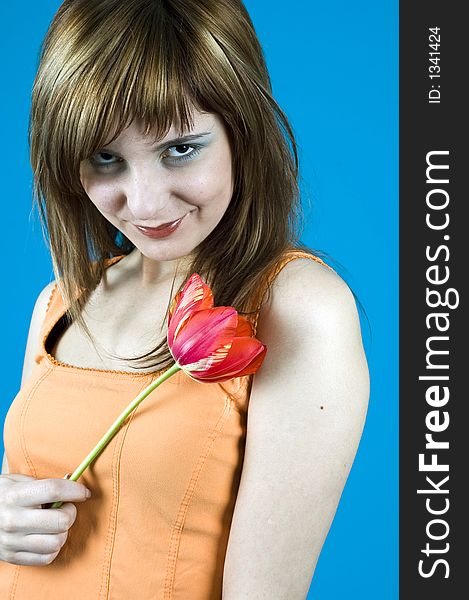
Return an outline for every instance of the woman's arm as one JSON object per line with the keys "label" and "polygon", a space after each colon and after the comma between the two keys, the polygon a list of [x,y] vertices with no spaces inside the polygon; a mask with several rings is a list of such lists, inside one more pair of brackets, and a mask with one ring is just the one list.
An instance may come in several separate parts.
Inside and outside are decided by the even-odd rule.
{"label": "woman's arm", "polygon": [[369,394],[369,378],[355,302],[349,289],[340,277],[322,265],[307,259],[296,259],[287,264],[274,280],[270,304],[263,309],[259,318],[257,336],[268,348],[264,363],[254,378],[249,405],[245,459],[229,539],[224,569],[223,600],[302,600],[306,598],[318,557],[334,516],[359,443],[365,419]]}
{"label": "woman's arm", "polygon": [[[38,350],[40,342],[40,333],[45,317],[47,308],[52,290],[56,282],[54,281],[46,285],[37,297],[33,310],[28,333],[24,359],[21,384],[20,387],[22,387],[31,374],[34,364],[34,358]],[[4,452],[2,464],[2,474],[9,474],[9,469],[8,460]]]}

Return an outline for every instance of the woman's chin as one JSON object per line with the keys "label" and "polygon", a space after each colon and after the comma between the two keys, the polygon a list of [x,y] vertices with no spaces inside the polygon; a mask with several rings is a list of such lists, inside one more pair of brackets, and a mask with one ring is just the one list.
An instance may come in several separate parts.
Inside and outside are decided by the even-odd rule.
{"label": "woman's chin", "polygon": [[181,263],[190,261],[194,254],[194,248],[185,244],[183,248],[182,245],[174,246],[169,244],[164,248],[162,244],[156,247],[156,245],[140,243],[137,245],[134,243],[137,249],[145,260],[159,262],[164,261],[166,262],[181,261]]}

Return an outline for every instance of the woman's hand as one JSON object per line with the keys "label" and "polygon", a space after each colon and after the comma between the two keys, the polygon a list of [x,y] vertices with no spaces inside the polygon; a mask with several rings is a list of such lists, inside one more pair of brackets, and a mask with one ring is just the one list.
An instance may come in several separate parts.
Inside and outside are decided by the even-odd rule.
{"label": "woman's hand", "polygon": [[[68,536],[68,531],[76,519],[77,509],[73,503],[87,500],[87,488],[82,484],[66,479],[49,478],[40,480],[20,474],[0,474],[0,560],[19,565],[39,566],[50,564],[56,557],[65,543]],[[67,502],[57,509],[43,509],[41,505],[52,503],[57,501]]]}

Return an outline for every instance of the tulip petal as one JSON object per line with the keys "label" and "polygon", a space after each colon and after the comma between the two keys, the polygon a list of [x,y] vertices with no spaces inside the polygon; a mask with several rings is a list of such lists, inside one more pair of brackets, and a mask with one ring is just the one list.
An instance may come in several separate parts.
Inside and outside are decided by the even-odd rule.
{"label": "tulip petal", "polygon": [[190,373],[194,378],[203,381],[219,382],[230,379],[234,377],[239,377],[254,373],[258,370],[264,359],[267,349],[261,342],[254,338],[243,338],[234,338],[227,356],[223,362],[212,366],[211,368],[204,372]]}
{"label": "tulip petal", "polygon": [[169,311],[167,340],[170,347],[173,345],[174,339],[178,332],[190,315],[196,311],[208,309],[212,308],[214,303],[213,295],[211,289],[205,284],[197,273],[193,273],[187,281],[182,291],[177,293],[171,304]]}
{"label": "tulip petal", "polygon": [[177,334],[174,339],[171,349],[173,355],[181,367],[201,362],[201,368],[206,368],[212,363],[221,362],[226,356],[236,333],[238,318],[236,310],[231,307],[216,307],[195,312],[187,317],[182,327],[178,329]]}
{"label": "tulip petal", "polygon": [[238,314],[238,325],[235,337],[252,337],[252,325],[245,317]]}

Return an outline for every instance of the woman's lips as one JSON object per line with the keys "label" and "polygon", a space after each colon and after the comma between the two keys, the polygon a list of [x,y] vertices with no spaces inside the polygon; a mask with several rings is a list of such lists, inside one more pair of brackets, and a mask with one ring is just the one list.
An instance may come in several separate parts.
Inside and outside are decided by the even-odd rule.
{"label": "woman's lips", "polygon": [[160,238],[165,237],[169,235],[175,231],[186,215],[177,220],[160,226],[156,228],[142,227],[143,226],[134,225],[139,231],[148,237],[155,238]]}

